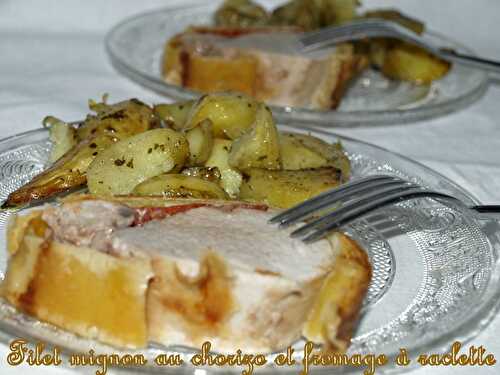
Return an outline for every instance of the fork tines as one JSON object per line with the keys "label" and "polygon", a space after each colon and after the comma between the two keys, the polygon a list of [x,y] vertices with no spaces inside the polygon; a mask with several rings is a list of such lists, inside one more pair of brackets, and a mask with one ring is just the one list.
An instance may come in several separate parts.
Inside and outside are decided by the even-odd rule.
{"label": "fork tines", "polygon": [[300,238],[305,242],[312,242],[321,238],[329,232],[335,230],[369,212],[386,205],[418,197],[430,197],[457,200],[452,197],[438,192],[432,191],[411,182],[392,176],[377,175],[359,179],[321,194],[279,214],[271,219],[270,223],[279,223],[280,227],[286,227],[301,222],[306,222],[306,224],[292,232],[290,236]]}
{"label": "fork tines", "polygon": [[311,51],[320,49],[332,45],[344,42],[375,37],[384,37],[400,39],[416,44],[431,50],[436,49],[422,41],[421,37],[412,31],[405,28],[395,22],[382,19],[367,19],[355,20],[341,25],[321,29],[317,31],[306,33],[298,38],[303,51]]}

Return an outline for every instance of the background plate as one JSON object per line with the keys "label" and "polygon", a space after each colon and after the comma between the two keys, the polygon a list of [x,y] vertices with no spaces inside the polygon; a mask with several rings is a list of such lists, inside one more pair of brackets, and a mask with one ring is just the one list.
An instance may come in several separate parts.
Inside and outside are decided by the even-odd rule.
{"label": "background plate", "polygon": [[[481,97],[487,87],[487,75],[483,72],[454,64],[450,72],[442,79],[429,86],[419,86],[404,82],[388,80],[376,71],[369,69],[351,85],[342,101],[341,106],[335,111],[323,111],[273,106],[273,113],[280,122],[302,126],[313,125],[328,127],[345,126],[400,124],[443,115],[465,107]],[[106,39],[106,48],[113,64],[117,70],[133,80],[161,94],[177,99],[191,99],[200,95],[181,87],[165,83],[160,75],[160,63],[165,43],[171,36],[184,30],[190,25],[210,24],[212,15],[216,7],[212,5],[197,6],[163,9],[138,15],[121,22],[110,31]],[[454,48],[472,55],[472,52],[458,43],[430,32],[425,35],[439,46]]]}
{"label": "background plate", "polygon": [[[446,206],[431,199],[422,198],[380,209],[344,228],[353,237],[367,250],[373,266],[373,278],[365,301],[362,318],[352,341],[350,353],[374,353],[392,356],[402,347],[408,348],[411,358],[421,353],[446,351],[454,340],[466,341],[477,334],[495,314],[500,300],[500,266],[498,252],[500,248],[499,223],[494,221],[479,222],[456,207]],[[377,174],[397,175],[456,196],[469,204],[478,203],[469,194],[439,174],[417,163],[383,149],[365,143],[319,131],[314,134],[328,141],[342,140],[352,163],[353,178]],[[0,141],[0,201],[4,200],[10,192],[44,169],[50,147],[47,130],[42,129],[22,134]],[[66,352],[87,352],[91,348],[100,353],[117,353],[116,349],[77,336],[36,320],[18,312],[4,301],[0,299],[0,339],[6,343],[15,338],[22,337],[31,341],[38,340],[64,348]],[[0,277],[6,268],[6,225],[10,212],[0,212]],[[139,352],[151,358],[163,351],[182,353],[188,363],[193,351],[188,348],[151,346]],[[196,373],[216,372],[221,369],[213,367],[197,369],[187,364],[179,368],[160,369],[165,372]],[[258,372],[287,372],[297,374],[300,369],[287,367],[275,368],[271,364]],[[315,368],[313,373],[331,373],[337,370],[347,373],[360,373],[359,369]],[[386,365],[376,372],[404,370],[409,368]],[[296,342],[296,353],[300,354],[304,342]],[[242,369],[234,366],[227,371],[240,374]],[[159,371],[158,367],[145,367],[140,371]]]}

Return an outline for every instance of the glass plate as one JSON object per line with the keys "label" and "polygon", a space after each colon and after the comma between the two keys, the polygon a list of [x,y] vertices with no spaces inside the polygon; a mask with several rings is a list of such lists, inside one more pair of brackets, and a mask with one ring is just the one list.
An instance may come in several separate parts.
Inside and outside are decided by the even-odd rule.
{"label": "glass plate", "polygon": [[[329,127],[344,126],[401,124],[443,115],[465,107],[481,97],[487,87],[487,75],[481,71],[454,64],[450,72],[442,79],[433,83],[429,86],[420,86],[400,81],[388,80],[376,71],[369,69],[349,88],[337,111],[323,111],[285,107],[273,107],[273,113],[279,122],[305,127],[309,125]],[[117,70],[133,80],[161,94],[177,99],[191,99],[200,95],[192,91],[175,85],[165,83],[160,72],[160,63],[165,43],[171,36],[184,30],[190,25],[209,24],[215,8],[213,4],[180,8],[168,8],[138,15],[121,22],[110,31],[106,39],[106,48],[113,64]],[[456,49],[471,54],[470,50],[453,41],[430,32],[425,35],[437,45]]]}
{"label": "glass plate", "polygon": [[[375,211],[343,229],[358,241],[368,253],[373,267],[373,277],[364,304],[362,317],[349,349],[350,353],[373,353],[393,356],[402,347],[407,348],[412,359],[419,353],[447,351],[453,340],[469,340],[487,325],[498,309],[500,269],[498,258],[500,246],[500,224],[495,221],[476,222],[469,214],[453,206],[446,206],[431,199],[421,198],[409,202],[392,205]],[[439,174],[409,159],[372,145],[318,130],[314,134],[328,141],[342,140],[352,164],[353,178],[377,174],[396,175],[455,196],[470,204],[478,203],[471,195]],[[0,202],[11,192],[46,167],[50,144],[47,131],[41,128],[0,141]],[[21,337],[31,341],[40,340],[62,348],[67,352],[88,352],[91,347],[98,353],[125,353],[94,341],[81,338],[18,312],[0,299],[0,340],[6,343],[15,338]],[[186,358],[186,364],[194,352],[188,348],[151,346],[138,352],[150,359],[162,352],[179,353]],[[0,212],[0,277],[6,268],[6,225],[10,212]],[[187,365],[162,371],[202,374],[218,371],[215,367],[197,368]],[[259,368],[258,374],[277,371],[298,374],[298,368],[268,366]],[[404,370],[409,368],[386,365],[376,372]],[[315,367],[313,373],[331,373],[339,368]],[[304,345],[303,341],[293,344],[299,356]],[[240,375],[243,368],[234,367],[227,370]],[[347,368],[342,373],[359,373],[359,369]],[[141,367],[140,371],[156,371],[158,367]]]}

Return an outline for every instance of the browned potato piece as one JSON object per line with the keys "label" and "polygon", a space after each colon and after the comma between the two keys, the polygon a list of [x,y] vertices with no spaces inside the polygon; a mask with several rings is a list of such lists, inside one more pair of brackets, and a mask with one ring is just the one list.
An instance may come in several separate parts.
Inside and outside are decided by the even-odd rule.
{"label": "browned potato piece", "polygon": [[[132,99],[112,105],[90,102],[90,108],[95,111],[97,115],[89,115],[83,123],[74,131],[78,144],[68,151],[51,167],[36,177],[27,184],[12,193],[2,207],[13,207],[44,199],[86,184],[86,172],[90,164],[99,153],[115,142],[158,126],[157,117],[153,115],[152,109],[136,99]],[[66,129],[65,138],[71,137],[72,130]]]}
{"label": "browned potato piece", "polygon": [[341,174],[340,170],[335,168],[324,168],[293,171],[289,171],[283,170],[275,171],[253,168],[243,172],[243,182],[240,188],[239,199],[255,202],[264,202],[272,207],[283,208],[287,208],[306,200],[324,191],[339,186]]}
{"label": "browned potato piece", "polygon": [[310,147],[305,141],[310,136],[294,133],[280,133],[280,150],[282,158],[282,165],[284,170],[299,170],[303,169],[324,167],[328,165],[328,159],[322,156],[314,147]]}
{"label": "browned potato piece", "polygon": [[159,104],[154,106],[153,109],[154,113],[159,116],[160,119],[164,121],[166,125],[168,125],[177,130],[182,130],[186,122],[189,112],[196,101],[190,99],[190,101],[186,101],[169,104]]}
{"label": "browned potato piece", "polygon": [[91,136],[95,136],[99,134],[108,134],[120,137],[122,139],[145,131],[159,126],[158,118],[154,115],[153,111],[150,107],[136,99],[132,99],[111,105],[103,103],[95,103],[91,102],[90,109],[97,111],[96,115],[88,115],[83,124],[77,130],[77,136],[80,141]]}
{"label": "browned potato piece", "polygon": [[138,184],[150,178],[167,172],[180,170],[184,164],[189,154],[188,143],[182,134],[171,129],[162,128],[150,130],[118,142],[99,154],[89,167],[87,174],[88,188],[92,194],[105,196],[129,194]]}
{"label": "browned potato piece", "polygon": [[271,17],[271,23],[277,25],[285,25],[298,26],[305,30],[312,30],[327,26],[338,24],[352,20],[356,15],[356,9],[359,4],[358,0],[293,0],[286,3],[273,11]]}
{"label": "browned potato piece", "polygon": [[213,144],[212,121],[208,119],[201,122],[195,127],[185,132],[186,138],[189,144],[189,151],[190,153],[188,163],[191,166],[196,166],[203,165],[210,156]]}
{"label": "browned potato piece", "polygon": [[49,126],[49,136],[52,143],[50,158],[50,162],[54,162],[61,158],[65,154],[77,144],[76,136],[76,132],[75,128],[64,122],[53,117],[49,116],[44,119],[44,125]]}
{"label": "browned potato piece", "polygon": [[384,19],[390,21],[395,22],[409,29],[418,34],[422,34],[425,28],[424,23],[414,18],[408,16],[394,9],[379,9],[377,10],[369,11],[364,14],[362,18],[375,18]]}
{"label": "browned potato piece", "polygon": [[160,195],[169,198],[187,198],[210,199],[228,199],[229,197],[217,183],[212,182],[196,177],[188,176],[181,174],[163,174],[165,175],[156,176],[149,179],[136,186],[132,192],[133,195]]}
{"label": "browned potato piece", "polygon": [[268,20],[269,16],[263,7],[250,0],[225,0],[216,12],[214,16],[216,26],[245,27],[260,25],[265,25]]}
{"label": "browned potato piece", "polygon": [[259,104],[257,110],[255,122],[252,128],[232,143],[228,161],[230,166],[241,170],[250,168],[281,169],[280,147],[278,133],[272,114],[269,108],[263,104]]}
{"label": "browned potato piece", "polygon": [[194,127],[202,121],[208,119],[212,120],[214,137],[219,138],[236,139],[246,132],[252,126],[255,121],[256,115],[257,103],[252,99],[242,95],[227,94],[219,94],[207,95],[201,98],[193,107],[188,117],[185,128],[189,129]]}
{"label": "browned potato piece", "polygon": [[353,20],[357,15],[357,8],[360,4],[359,0],[324,0],[321,2],[320,0],[321,8],[322,26],[326,26],[330,25],[339,24]]}
{"label": "browned potato piece", "polygon": [[367,50],[366,52],[369,57],[370,64],[380,70],[383,67],[386,55],[391,46],[395,44],[393,40],[381,38],[375,38],[366,42],[362,41],[361,45],[366,46]]}
{"label": "browned potato piece", "polygon": [[219,168],[215,167],[190,167],[182,170],[181,174],[188,176],[196,177],[212,182],[220,183],[221,175]]}
{"label": "browned potato piece", "polygon": [[326,167],[336,167],[342,171],[342,180],[346,182],[350,174],[350,163],[340,144],[330,144],[320,139],[310,135],[297,133],[285,132],[280,132],[280,149],[283,169],[288,170],[296,170]]}
{"label": "browned potato piece", "polygon": [[390,78],[395,79],[413,82],[419,84],[428,84],[435,80],[442,78],[450,70],[450,63],[437,58],[420,48],[412,45],[402,43],[389,49],[386,53],[382,70],[383,74]]}
{"label": "browned potato piece", "polygon": [[2,208],[7,208],[25,205],[35,201],[46,199],[59,193],[84,185],[87,182],[86,173],[93,160],[102,152],[117,141],[117,138],[108,134],[101,134],[100,136],[82,141],[76,146],[68,152],[52,166],[34,178],[28,183],[10,194]]}
{"label": "browned potato piece", "polygon": [[217,167],[219,170],[221,175],[221,179],[220,183],[223,188],[231,198],[237,198],[242,180],[242,174],[236,169],[231,167],[228,163],[229,152],[231,148],[231,140],[219,139],[215,138],[211,154],[208,160],[206,161],[205,166],[210,167]]}

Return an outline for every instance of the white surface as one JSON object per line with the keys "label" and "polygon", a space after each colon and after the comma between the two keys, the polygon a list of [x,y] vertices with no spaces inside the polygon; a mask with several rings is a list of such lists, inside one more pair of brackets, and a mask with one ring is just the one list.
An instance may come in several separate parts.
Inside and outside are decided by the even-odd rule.
{"label": "white surface", "polygon": [[[181,0],[152,0],[139,2],[135,0],[91,0],[79,2],[75,0],[1,0],[0,5],[0,138],[38,127],[42,118],[49,113],[67,120],[79,120],[87,111],[86,103],[89,98],[98,98],[105,92],[109,92],[113,101],[135,96],[149,103],[160,102],[162,98],[140,87],[117,74],[110,65],[103,47],[103,35],[115,23],[132,14],[159,7],[186,3]],[[484,203],[500,203],[500,85],[492,85],[483,99],[466,110],[434,120],[411,125],[342,130],[338,133],[370,142],[415,159],[447,176],[473,193]],[[499,25],[500,0],[442,0],[438,2],[430,0],[363,0],[364,7],[383,6],[395,6],[418,18],[425,20],[432,29],[451,36],[476,50],[479,54],[500,60]],[[421,369],[411,373],[418,375],[479,374],[500,374],[500,363],[493,367],[443,367]],[[0,374],[5,375],[30,373],[64,375],[74,372],[58,368],[28,367],[9,367],[6,362],[7,348],[0,345]],[[474,341],[474,345],[482,345],[500,361],[500,316]],[[96,369],[88,367],[77,373],[94,374]]]}

